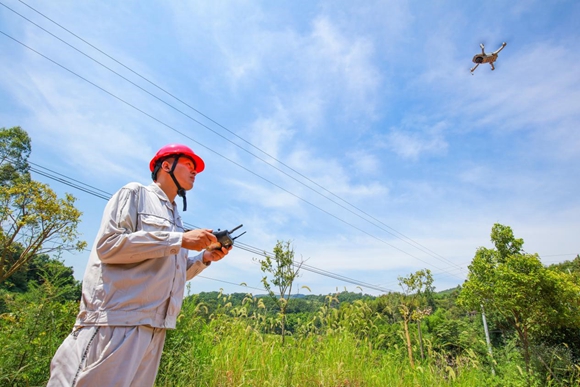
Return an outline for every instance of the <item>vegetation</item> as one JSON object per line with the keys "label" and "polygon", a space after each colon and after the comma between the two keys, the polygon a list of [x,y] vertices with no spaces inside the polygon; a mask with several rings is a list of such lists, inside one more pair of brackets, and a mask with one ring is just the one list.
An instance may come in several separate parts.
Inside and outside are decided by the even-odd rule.
{"label": "vegetation", "polygon": [[31,140],[26,131],[19,127],[8,128],[0,128],[0,186],[10,185],[22,178],[29,178],[28,174],[29,166],[27,161],[31,151]]}
{"label": "vegetation", "polygon": [[29,175],[27,158],[30,153],[30,139],[25,131],[18,127],[8,129],[0,128],[0,284],[24,267],[35,255],[74,250],[83,250],[87,243],[78,240],[77,228],[81,214],[74,206],[75,198],[68,193],[64,199],[59,199],[55,193],[45,184],[32,180]]}
{"label": "vegetation", "polygon": [[[286,333],[286,316],[288,301],[292,293],[292,288],[294,281],[298,276],[303,262],[296,263],[294,259],[294,252],[289,241],[286,242],[278,241],[274,249],[274,254],[273,258],[266,254],[264,259],[259,260],[262,272],[267,275],[262,278],[262,282],[269,295],[277,304],[280,310],[280,322],[282,342],[284,344]],[[273,291],[270,283],[278,288],[278,295]],[[269,274],[272,278],[267,278]]]}
{"label": "vegetation", "polygon": [[[479,248],[471,264],[469,274],[458,301],[469,308],[477,310],[480,305],[487,311],[492,313],[492,318],[499,327],[516,333],[518,343],[521,347],[527,374],[532,375],[531,360],[535,338],[571,329],[580,329],[580,286],[571,275],[544,267],[536,254],[527,254],[522,251],[523,240],[515,238],[511,228],[496,223],[492,228],[491,239],[496,249]],[[549,367],[543,358],[542,345],[535,352],[538,360],[545,363],[553,377],[557,377],[556,372]]]}
{"label": "vegetation", "polygon": [[[309,295],[288,298],[286,340],[282,344],[280,326],[280,304],[266,295],[212,292],[192,295],[185,299],[176,330],[169,330],[156,386],[491,386],[580,386],[579,326],[547,323],[533,330],[535,334],[529,336],[528,355],[515,326],[509,324],[502,313],[489,311],[488,320],[492,334],[493,358],[487,353],[481,314],[463,305],[467,283],[462,287],[428,295],[423,291],[420,301],[405,299],[413,294],[391,293],[376,297],[357,292],[344,292],[327,295]],[[72,272],[58,260],[44,258],[36,261],[29,269],[36,272],[25,291],[1,290],[0,329],[0,386],[35,386],[47,384],[51,357],[72,327],[78,308],[78,283],[72,279]],[[430,306],[434,312],[408,322],[414,368],[409,365],[408,346],[400,306],[405,302],[420,309]],[[543,268],[553,273],[574,276],[579,274],[568,267],[578,267],[580,256],[572,261]],[[424,359],[420,355],[419,326],[423,339]],[[577,293],[569,302],[579,302]],[[527,300],[531,310],[536,300]]]}
{"label": "vegetation", "polygon": [[428,301],[433,291],[433,279],[429,270],[427,269],[418,271],[414,274],[412,274],[407,277],[399,277],[399,283],[403,290],[403,296],[399,305],[399,310],[402,320],[409,358],[411,367],[414,368],[413,348],[409,331],[409,325],[411,321],[417,321],[417,328],[421,358],[424,359],[422,335],[420,321],[431,313],[431,306],[423,307]]}

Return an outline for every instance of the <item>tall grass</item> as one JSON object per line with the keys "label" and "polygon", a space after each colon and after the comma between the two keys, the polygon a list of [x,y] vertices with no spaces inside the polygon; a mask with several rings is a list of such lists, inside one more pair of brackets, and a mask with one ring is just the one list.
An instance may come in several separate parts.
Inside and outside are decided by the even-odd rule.
{"label": "tall grass", "polygon": [[367,336],[374,328],[372,320],[356,320],[365,316],[365,305],[359,303],[351,312],[332,313],[322,312],[308,330],[289,337],[283,345],[280,336],[264,332],[274,328],[259,313],[250,315],[244,311],[224,309],[210,316],[205,316],[203,305],[195,305],[186,303],[176,331],[169,333],[156,386],[344,386],[481,386],[483,380],[488,385],[493,385],[493,377],[474,360],[459,361],[454,367],[443,365],[443,358],[437,357],[424,362],[412,369],[404,355],[405,351],[394,348],[388,351],[374,348]]}
{"label": "tall grass", "polygon": [[28,292],[24,294],[11,294],[4,291],[0,294],[5,312],[0,315],[0,386],[37,386],[46,385],[49,375],[49,368],[52,357],[64,339],[71,331],[78,308],[78,302],[66,301],[62,300],[63,289],[50,282],[45,282],[42,286],[34,287]]}
{"label": "tall grass", "polygon": [[[566,359],[565,347],[550,355],[546,349],[543,359],[552,367],[551,373],[538,373],[531,378],[522,371],[525,367],[518,348],[512,342],[495,350],[493,363],[476,351],[445,352],[431,344],[430,337],[425,337],[425,360],[417,360],[415,368],[410,367],[400,325],[386,322],[363,302],[343,305],[339,308],[330,308],[332,300],[316,313],[299,323],[283,345],[279,331],[279,318],[267,311],[261,301],[249,295],[240,306],[232,306],[228,296],[220,295],[219,305],[211,311],[193,297],[185,299],[176,330],[169,331],[156,383],[157,387],[199,386],[212,387],[270,386],[275,387],[304,386],[322,387],[491,386],[503,387],[536,386],[580,386],[580,367]],[[70,333],[78,307],[78,303],[61,300],[59,287],[48,281],[23,295],[1,293],[3,311],[0,315],[0,386],[43,386],[48,381],[50,360],[63,339]]]}
{"label": "tall grass", "polygon": [[[216,320],[213,320],[196,340],[192,340],[190,349],[182,348],[178,355],[172,346],[175,340],[168,340],[157,386],[364,386],[482,386],[481,382],[489,378],[485,370],[467,362],[454,368],[448,367],[441,368],[434,362],[426,362],[411,370],[406,358],[376,349],[347,331],[336,331],[329,335],[294,338],[283,345],[279,336],[261,334],[239,320],[221,321],[221,329],[216,329]],[[171,366],[180,363],[184,372],[178,372]],[[179,331],[174,331],[171,336],[177,336]]]}

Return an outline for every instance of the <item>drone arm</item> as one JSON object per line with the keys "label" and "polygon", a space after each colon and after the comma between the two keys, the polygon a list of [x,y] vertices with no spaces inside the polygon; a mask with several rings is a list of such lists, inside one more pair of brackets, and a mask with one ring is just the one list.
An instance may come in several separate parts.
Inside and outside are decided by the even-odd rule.
{"label": "drone arm", "polygon": [[490,62],[492,72],[494,69],[495,71],[495,68],[493,62]]}
{"label": "drone arm", "polygon": [[473,72],[479,65],[479,63],[477,63],[474,67],[469,70],[472,72],[473,74]]}
{"label": "drone arm", "polygon": [[482,53],[485,57],[485,53],[484,44],[480,44],[480,46],[482,50]]}
{"label": "drone arm", "polygon": [[496,55],[505,47],[507,43],[505,42],[504,42],[499,49],[492,53],[495,55]]}

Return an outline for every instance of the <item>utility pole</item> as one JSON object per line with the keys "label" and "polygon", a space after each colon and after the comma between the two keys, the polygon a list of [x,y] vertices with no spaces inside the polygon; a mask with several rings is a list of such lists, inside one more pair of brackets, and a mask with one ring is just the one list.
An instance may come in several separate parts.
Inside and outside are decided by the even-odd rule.
{"label": "utility pole", "polygon": [[482,319],[484,327],[485,334],[487,346],[488,348],[488,352],[492,361],[492,373],[495,377],[495,371],[493,365],[493,357],[491,344],[489,334],[487,323],[484,310],[483,304],[481,304],[482,314]]}

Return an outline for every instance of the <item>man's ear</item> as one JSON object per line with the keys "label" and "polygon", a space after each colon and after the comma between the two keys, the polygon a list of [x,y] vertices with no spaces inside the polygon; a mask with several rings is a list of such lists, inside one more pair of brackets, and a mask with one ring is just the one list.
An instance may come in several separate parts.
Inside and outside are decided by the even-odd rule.
{"label": "man's ear", "polygon": [[163,161],[161,167],[166,173],[169,173],[172,167],[174,159],[172,158],[170,158]]}

